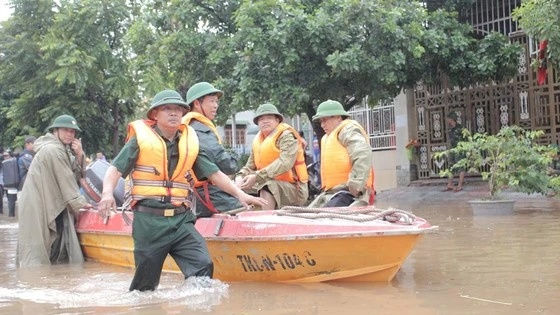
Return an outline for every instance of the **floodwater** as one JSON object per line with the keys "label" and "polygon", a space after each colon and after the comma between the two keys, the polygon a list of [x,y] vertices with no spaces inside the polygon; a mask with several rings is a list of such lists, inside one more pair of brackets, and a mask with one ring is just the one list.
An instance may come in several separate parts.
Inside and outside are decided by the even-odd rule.
{"label": "floodwater", "polygon": [[377,206],[384,208],[391,206],[410,211],[438,226],[439,230],[422,238],[391,283],[349,283],[285,284],[263,283],[223,283],[217,280],[184,281],[179,274],[163,274],[159,289],[153,292],[128,292],[128,287],[133,275],[133,270],[92,262],[77,266],[61,265],[25,270],[15,269],[15,253],[17,241],[17,221],[0,214],[0,314],[237,314],[242,315],[261,314],[560,314],[560,200],[541,197],[513,196],[517,200],[515,213],[510,215],[486,216],[473,215],[466,201],[478,194],[468,188],[459,193],[443,193],[432,187],[407,187],[378,195]]}

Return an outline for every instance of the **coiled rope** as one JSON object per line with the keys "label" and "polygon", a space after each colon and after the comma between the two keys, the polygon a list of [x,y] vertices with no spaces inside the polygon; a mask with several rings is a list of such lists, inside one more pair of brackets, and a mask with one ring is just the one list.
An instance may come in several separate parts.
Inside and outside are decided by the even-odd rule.
{"label": "coiled rope", "polygon": [[310,219],[315,219],[332,218],[341,219],[359,222],[364,222],[378,220],[383,220],[394,223],[398,222],[411,225],[415,222],[416,216],[407,211],[394,208],[384,209],[380,209],[373,206],[361,207],[347,207],[325,208],[312,208],[289,206],[285,206],[275,212],[278,216],[287,216]]}

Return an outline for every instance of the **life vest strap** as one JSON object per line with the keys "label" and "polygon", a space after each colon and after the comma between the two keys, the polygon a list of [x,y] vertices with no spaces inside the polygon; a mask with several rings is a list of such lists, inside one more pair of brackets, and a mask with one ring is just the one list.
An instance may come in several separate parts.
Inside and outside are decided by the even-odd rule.
{"label": "life vest strap", "polygon": [[142,172],[153,173],[156,175],[159,175],[160,173],[156,168],[152,166],[147,166],[137,165],[134,167],[134,171],[138,171]]}
{"label": "life vest strap", "polygon": [[208,181],[203,181],[205,182],[198,182],[201,183],[204,190],[204,194],[202,197],[196,188],[193,190],[196,196],[201,202],[203,204],[207,207],[210,212],[214,213],[218,213],[220,212],[216,209],[211,200],[208,188]]}
{"label": "life vest strap", "polygon": [[133,195],[132,198],[133,200],[137,201],[145,199],[155,200],[166,203],[180,204],[184,204],[189,207],[192,207],[192,201],[187,198],[183,197],[161,196],[138,195]]}
{"label": "life vest strap", "polygon": [[134,179],[133,181],[132,179],[133,185],[146,186],[160,187],[173,188],[188,189],[191,187],[189,184],[177,182],[176,181],[160,180],[146,180]]}

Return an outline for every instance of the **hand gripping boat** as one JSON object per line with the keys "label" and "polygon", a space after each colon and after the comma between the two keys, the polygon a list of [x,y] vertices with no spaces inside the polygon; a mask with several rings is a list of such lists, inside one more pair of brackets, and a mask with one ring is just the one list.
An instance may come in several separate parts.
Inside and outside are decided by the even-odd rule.
{"label": "hand gripping boat", "polygon": [[[207,241],[208,247],[214,263],[214,277],[223,281],[310,282],[337,281],[353,282],[391,281],[422,235],[437,228],[421,218],[397,209],[382,210],[371,207],[363,208],[303,208],[287,207],[280,210],[242,212],[235,215],[221,214],[198,219],[195,226]],[[132,226],[126,223],[121,212],[115,213],[105,224],[94,210],[87,210],[78,215],[77,229],[84,255],[90,259],[117,265],[134,267],[132,231]],[[169,256],[164,265],[164,271],[180,271],[174,261]],[[133,213],[126,211],[127,216],[133,219]]]}

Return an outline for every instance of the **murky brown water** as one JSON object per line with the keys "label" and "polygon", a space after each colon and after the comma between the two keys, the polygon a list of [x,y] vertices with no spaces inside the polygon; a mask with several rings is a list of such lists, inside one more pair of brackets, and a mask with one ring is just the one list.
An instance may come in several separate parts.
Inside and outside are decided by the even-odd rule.
{"label": "murky brown water", "polygon": [[208,286],[202,286],[198,283],[184,283],[180,275],[164,274],[158,291],[146,293],[127,292],[134,270],[91,262],[78,266],[61,265],[30,270],[15,269],[15,254],[17,231],[17,222],[0,215],[0,313],[13,314],[151,314],[158,313],[181,314],[444,314],[560,314],[560,201],[552,199],[519,197],[514,215],[494,216],[474,216],[465,200],[470,198],[468,189],[463,193],[445,195],[422,187],[418,189],[409,188],[384,195],[380,194],[377,205],[381,207],[395,206],[412,212],[441,227],[438,232],[426,235],[408,258],[392,283],[318,284],[222,283],[216,280]]}

